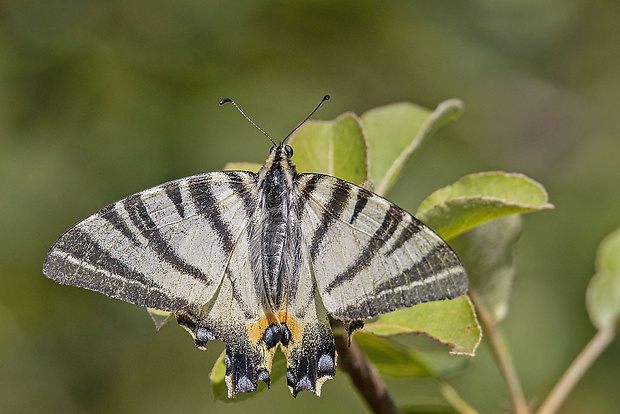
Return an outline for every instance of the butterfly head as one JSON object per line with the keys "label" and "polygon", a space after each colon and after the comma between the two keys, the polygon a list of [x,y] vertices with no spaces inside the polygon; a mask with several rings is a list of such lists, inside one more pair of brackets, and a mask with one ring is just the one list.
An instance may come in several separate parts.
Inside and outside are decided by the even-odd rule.
{"label": "butterfly head", "polygon": [[268,169],[277,168],[275,169],[291,170],[295,171],[295,164],[291,161],[293,154],[293,150],[291,146],[286,144],[274,145],[276,146],[271,147],[268,159],[266,161],[264,168]]}
{"label": "butterfly head", "polygon": [[269,171],[274,172],[275,170],[279,174],[283,174],[289,177],[292,177],[297,174],[295,167],[291,160],[293,153],[293,148],[285,143],[292,135],[296,131],[313,115],[324,102],[330,99],[330,95],[325,95],[321,101],[313,111],[286,136],[280,144],[276,144],[274,140],[249,118],[239,107],[236,103],[229,98],[225,98],[220,101],[220,105],[226,103],[230,103],[253,125],[269,139],[274,145],[270,150],[270,154],[265,164],[261,170],[262,172],[261,180],[264,181],[265,173]]}

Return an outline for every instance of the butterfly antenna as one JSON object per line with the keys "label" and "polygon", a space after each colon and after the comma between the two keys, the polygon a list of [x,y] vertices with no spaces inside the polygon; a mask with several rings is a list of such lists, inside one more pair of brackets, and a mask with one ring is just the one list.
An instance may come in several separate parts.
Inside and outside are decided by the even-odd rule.
{"label": "butterfly antenna", "polygon": [[291,135],[309,119],[319,108],[324,102],[330,99],[330,95],[325,95],[321,101],[313,111],[299,124],[286,136],[281,145],[283,145]]}
{"label": "butterfly antenna", "polygon": [[224,98],[219,102],[221,106],[222,105],[229,102],[230,103],[253,125],[255,127],[269,139],[273,144],[275,146],[277,145],[269,135],[265,132],[255,123],[246,115],[232,99],[228,98]]}

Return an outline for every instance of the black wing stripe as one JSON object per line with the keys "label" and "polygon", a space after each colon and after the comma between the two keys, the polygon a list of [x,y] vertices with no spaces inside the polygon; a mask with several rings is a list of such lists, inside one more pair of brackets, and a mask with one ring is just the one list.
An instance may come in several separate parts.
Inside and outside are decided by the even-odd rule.
{"label": "black wing stripe", "polygon": [[[446,253],[442,246],[437,246],[433,251],[429,252],[418,261],[411,266],[400,273],[380,283],[375,286],[376,291],[390,290],[396,287],[403,286],[407,286],[415,282],[421,282],[424,284],[432,284],[435,282],[432,278],[435,274],[433,267],[434,260],[430,259]],[[434,300],[442,299],[442,297],[438,297]]]}
{"label": "black wing stripe", "polygon": [[185,218],[185,209],[183,203],[182,196],[180,188],[179,180],[175,180],[177,181],[172,181],[165,184],[163,186],[166,194],[175,207],[178,213],[181,218]]}
{"label": "black wing stripe", "polygon": [[373,195],[371,192],[363,188],[359,188],[356,204],[355,204],[353,213],[350,219],[349,224],[353,224],[366,205],[368,201]]}
{"label": "black wing stripe", "polygon": [[241,198],[247,216],[251,218],[254,214],[255,208],[255,204],[256,196],[252,194],[249,188],[248,184],[243,178],[241,172],[237,171],[225,171],[223,172],[231,178],[230,185],[231,190],[233,190],[235,194]]}
{"label": "black wing stripe", "polygon": [[423,230],[423,225],[419,222],[415,218],[411,217],[414,221],[409,223],[400,233],[392,245],[391,244],[390,251],[386,252],[386,256],[390,256],[399,249],[406,243],[414,236]]}
{"label": "black wing stripe", "polygon": [[380,226],[376,231],[357,257],[344,271],[339,274],[329,283],[325,289],[327,293],[331,293],[335,289],[344,283],[353,279],[363,270],[369,266],[380,249],[392,236],[396,230],[400,222],[402,215],[402,211],[392,204],[386,213]]}
{"label": "black wing stripe", "polygon": [[124,199],[124,206],[129,215],[130,219],[136,228],[140,230],[144,237],[149,240],[149,244],[157,254],[161,260],[167,263],[181,273],[192,276],[203,281],[208,287],[211,283],[207,275],[198,268],[192,265],[179,256],[175,250],[165,238],[149,214],[140,194],[137,194]]}
{"label": "black wing stripe", "polygon": [[232,296],[234,300],[235,300],[242,311],[246,319],[251,319],[255,317],[256,313],[251,311],[247,304],[244,300],[242,294],[239,292],[238,287],[239,282],[237,277],[237,282],[234,281],[231,273],[229,269],[226,269],[226,275],[229,279],[231,287]]}
{"label": "black wing stripe", "polygon": [[[303,214],[304,208],[306,204],[317,187],[323,180],[324,176],[317,174],[311,174],[311,177],[307,180],[303,186],[299,188],[299,214]],[[307,175],[303,175],[303,177],[307,177]]]}
{"label": "black wing stripe", "polygon": [[332,223],[339,219],[342,212],[346,206],[351,192],[351,186],[346,182],[343,181],[338,183],[338,185],[334,187],[329,201],[322,212],[319,227],[315,230],[310,247],[310,253],[312,261],[314,261],[320,250],[320,245],[328,231]]}
{"label": "black wing stripe", "polygon": [[227,223],[223,219],[219,207],[217,207],[218,200],[213,193],[208,182],[198,179],[190,181],[189,186],[191,195],[196,206],[196,210],[209,222],[218,235],[223,249],[227,256],[231,254],[234,248],[234,239],[229,230]]}
{"label": "black wing stripe", "polygon": [[99,217],[109,223],[126,238],[134,245],[141,248],[143,244],[136,236],[134,232],[129,228],[125,221],[117,211],[118,205],[116,202],[107,206],[102,209],[97,213]]}
{"label": "black wing stripe", "polygon": [[[441,270],[448,273],[442,280],[436,280],[431,276],[438,276],[430,267],[427,257],[421,259],[419,263],[407,269],[401,274],[395,276],[381,283],[376,286],[376,295],[367,297],[359,303],[352,304],[339,311],[337,316],[348,319],[364,319],[388,312],[426,302],[456,298],[467,292],[468,286],[464,270],[461,265],[456,263],[453,267]],[[463,281],[458,285],[453,284],[455,280]],[[429,278],[426,282],[420,283],[425,277]],[[441,254],[441,248],[434,253]],[[399,290],[401,294],[396,294]],[[400,287],[404,289],[396,289]]]}
{"label": "black wing stripe", "polygon": [[79,229],[74,229],[68,233],[53,247],[54,253],[47,256],[44,266],[44,273],[49,277],[62,283],[93,290],[143,306],[147,306],[165,310],[179,310],[189,308],[187,300],[177,297],[170,297],[162,292],[162,288],[151,279],[142,273],[132,269],[120,260],[112,256],[105,250],[87,233]]}
{"label": "black wing stripe", "polygon": [[97,268],[104,269],[125,279],[129,279],[134,280],[146,286],[153,286],[152,280],[141,273],[133,270],[119,259],[112,256],[97,243],[88,233],[76,228],[64,236],[54,248],[66,253],[77,259],[81,260],[85,263]]}

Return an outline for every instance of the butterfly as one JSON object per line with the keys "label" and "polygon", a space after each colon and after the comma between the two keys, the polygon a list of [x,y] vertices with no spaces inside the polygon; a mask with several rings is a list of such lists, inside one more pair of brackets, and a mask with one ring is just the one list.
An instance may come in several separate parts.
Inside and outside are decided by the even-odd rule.
{"label": "butterfly", "polygon": [[271,363],[278,346],[287,358],[287,385],[295,397],[301,390],[320,395],[323,383],[335,375],[337,355],[329,317],[344,323],[350,333],[368,318],[424,302],[456,298],[468,290],[468,277],[461,261],[447,243],[405,210],[364,188],[329,175],[298,173],[292,160],[293,150],[285,141],[273,145],[264,166],[256,173],[245,171],[217,171],[181,178],[137,193],[109,205],[69,229],[51,246],[43,266],[43,274],[57,282],[93,290],[134,304],[174,313],[179,324],[190,332],[198,348],[205,349],[209,340],[219,339],[225,342],[226,383],[229,397],[256,390],[258,381],[270,384]]}

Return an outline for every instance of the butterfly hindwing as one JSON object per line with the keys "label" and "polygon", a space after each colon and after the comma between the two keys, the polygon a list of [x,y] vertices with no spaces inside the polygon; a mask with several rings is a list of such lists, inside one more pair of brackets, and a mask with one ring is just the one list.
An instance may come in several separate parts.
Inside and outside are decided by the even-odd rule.
{"label": "butterfly hindwing", "polygon": [[274,332],[269,327],[277,324],[277,320],[266,299],[264,289],[254,276],[249,258],[249,234],[246,228],[237,239],[220,285],[212,300],[208,303],[194,310],[177,314],[177,321],[190,332],[199,348],[205,348],[208,340],[219,339],[226,343],[226,380],[229,398],[239,393],[257,390],[257,381],[261,380],[269,384],[272,360],[277,343],[268,336]]}
{"label": "butterfly hindwing", "polygon": [[310,254],[321,298],[330,315],[344,321],[361,320],[398,309],[424,302],[453,298],[464,294],[468,287],[466,272],[460,260],[447,244],[423,224],[405,211],[374,193],[334,177],[315,174],[302,174],[299,179],[300,198],[305,200],[305,213],[302,223],[304,234],[310,234]]}
{"label": "butterfly hindwing", "polygon": [[301,262],[296,287],[287,289],[289,296],[286,301],[286,310],[280,314],[280,320],[283,326],[284,333],[281,344],[287,358],[287,384],[294,397],[301,391],[309,391],[320,396],[322,384],[335,375],[336,361],[336,353],[334,340],[326,310],[318,293],[314,272],[305,240],[301,240],[300,253]]}

